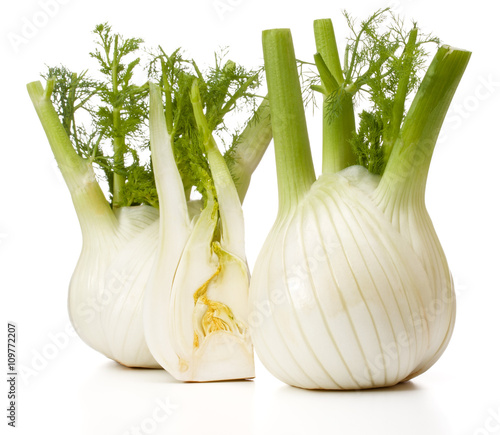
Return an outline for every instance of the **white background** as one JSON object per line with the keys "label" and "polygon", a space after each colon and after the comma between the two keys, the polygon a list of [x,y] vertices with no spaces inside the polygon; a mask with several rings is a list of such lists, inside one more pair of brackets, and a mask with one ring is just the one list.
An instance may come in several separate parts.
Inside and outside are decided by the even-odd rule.
{"label": "white background", "polygon": [[[210,61],[216,47],[230,45],[232,59],[249,66],[262,64],[260,33],[265,28],[291,27],[298,57],[310,61],[314,52],[312,21],[317,18],[333,17],[338,42],[346,37],[346,27],[340,11],[346,7],[355,17],[364,17],[389,2],[309,0],[305,1],[250,0],[156,0],[130,1],[64,0],[44,22],[41,1],[4,2],[0,25],[2,57],[1,68],[0,246],[2,343],[6,343],[6,324],[9,319],[18,324],[20,366],[32,370],[19,379],[18,429],[9,429],[3,416],[0,423],[2,433],[100,434],[151,433],[186,434],[374,434],[479,435],[500,433],[500,282],[499,143],[497,129],[500,122],[500,73],[497,5],[493,0],[458,1],[404,0],[392,3],[396,11],[439,37],[446,43],[473,51],[473,56],[457,93],[434,156],[428,181],[427,204],[455,277],[458,311],[455,333],[447,351],[433,368],[413,381],[393,388],[360,392],[314,392],[292,388],[275,379],[258,363],[255,381],[205,384],[178,384],[163,370],[128,370],[108,360],[68,333],[67,286],[81,247],[79,227],[69,196],[25,88],[26,83],[37,79],[45,64],[64,64],[77,71],[89,68],[88,53],[92,47],[94,25],[107,20],[120,34],[144,38],[149,46],[160,44],[169,52],[181,45],[195,58]],[[247,254],[251,268],[276,214],[277,196],[273,153],[271,148],[255,173],[244,207],[247,230]],[[308,124],[316,162],[319,166],[321,127],[318,116]],[[161,403],[170,409],[168,418],[159,422]],[[25,22],[36,20],[34,32],[26,34]],[[1,382],[0,395],[6,404],[7,383]],[[26,38],[20,45],[12,44],[13,34]],[[3,351],[0,367],[7,372]]]}

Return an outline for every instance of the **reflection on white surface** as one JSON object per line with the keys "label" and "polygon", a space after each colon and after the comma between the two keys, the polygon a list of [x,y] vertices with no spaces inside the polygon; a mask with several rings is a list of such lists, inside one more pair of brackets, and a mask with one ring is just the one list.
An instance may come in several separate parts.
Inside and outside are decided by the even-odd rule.
{"label": "reflection on white surface", "polygon": [[[19,425],[15,434],[30,435],[41,433],[55,435],[122,435],[157,434],[180,435],[316,435],[328,434],[351,435],[481,435],[499,432],[488,431],[492,414],[500,416],[499,380],[494,369],[499,357],[482,359],[479,371],[475,357],[467,360],[462,347],[452,345],[442,362],[414,381],[389,388],[361,391],[308,391],[288,386],[273,378],[257,360],[256,380],[250,381],[210,383],[183,383],[176,381],[164,370],[128,369],[108,360],[78,340],[67,348],[28,384],[22,384],[19,396]],[[484,342],[474,348],[474,339],[469,345],[474,355],[479,355],[479,348],[490,349]]]}
{"label": "reflection on white surface", "polygon": [[176,381],[164,370],[129,369],[112,362],[108,362],[97,367],[80,388],[79,394],[82,413],[82,434],[103,434],[110,435],[158,433],[179,434],[191,434],[202,433],[207,435],[229,433],[232,427],[240,434],[255,434],[252,419],[253,414],[255,385],[253,381],[220,382],[214,383],[185,383]]}
{"label": "reflection on white surface", "polygon": [[258,434],[267,434],[278,433],[282,435],[321,434],[331,433],[344,435],[348,434],[421,435],[443,435],[450,434],[450,430],[438,406],[427,391],[419,389],[415,383],[409,382],[394,387],[373,390],[357,391],[311,391],[283,386],[277,389],[269,398],[268,412],[261,410],[264,414],[259,420]]}
{"label": "reflection on white surface", "polygon": [[262,380],[197,384],[178,382],[162,370],[128,369],[112,362],[105,362],[97,367],[90,376],[81,379],[81,386],[78,394],[82,417],[82,433],[114,435],[152,433],[185,434],[268,434],[291,435],[335,433],[346,435],[352,434],[445,435],[452,433],[439,406],[428,391],[411,382],[385,389],[335,392],[303,390],[287,386],[264,375]]}

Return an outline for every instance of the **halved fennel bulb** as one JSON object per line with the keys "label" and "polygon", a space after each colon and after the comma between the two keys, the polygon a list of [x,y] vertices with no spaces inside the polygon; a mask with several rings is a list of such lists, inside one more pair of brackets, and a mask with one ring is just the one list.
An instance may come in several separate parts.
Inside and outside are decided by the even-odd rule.
{"label": "halved fennel bulb", "polygon": [[184,381],[208,381],[249,378],[254,377],[253,350],[247,326],[249,274],[245,256],[243,215],[237,191],[228,169],[206,124],[196,83],[191,96],[195,113],[204,142],[213,180],[207,184],[207,198],[203,208],[197,216],[190,218],[181,179],[175,163],[172,147],[172,139],[167,130],[159,87],[150,83],[150,119],[152,156],[160,207],[160,243],[158,255],[144,301],[144,318],[147,343],[156,360],[175,378]]}

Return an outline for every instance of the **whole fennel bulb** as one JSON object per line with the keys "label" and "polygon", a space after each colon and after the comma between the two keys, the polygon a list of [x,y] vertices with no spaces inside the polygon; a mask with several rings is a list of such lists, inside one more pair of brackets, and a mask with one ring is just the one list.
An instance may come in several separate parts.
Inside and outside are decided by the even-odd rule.
{"label": "whole fennel bulb", "polygon": [[[323,174],[316,181],[309,145],[301,93],[290,31],[282,28],[263,32],[264,57],[275,143],[280,211],[256,262],[250,288],[251,314],[250,321],[254,346],[263,363],[279,380],[305,389],[363,389],[390,386],[412,378],[428,369],[440,356],[449,342],[455,318],[455,297],[448,264],[425,206],[425,183],[432,154],[447,109],[469,59],[471,53],[446,46],[439,47],[400,129],[411,73],[401,74],[390,113],[365,114],[361,118],[376,120],[371,124],[386,127],[377,137],[385,146],[374,163],[382,167],[382,176],[356,164],[376,149],[373,141],[358,160],[350,145],[357,142],[353,130],[352,96],[361,85],[349,72],[348,66],[341,70],[330,20],[319,20],[314,23],[319,54],[316,57],[324,95]],[[333,97],[345,91],[342,108],[332,122],[328,114]],[[419,47],[415,28],[411,32],[404,52],[409,53]],[[362,137],[373,137],[373,128]],[[378,125],[376,116],[387,117]]]}
{"label": "whole fennel bulb", "polygon": [[121,207],[114,211],[106,199],[95,177],[92,163],[77,154],[59,119],[50,99],[50,88],[53,84],[49,80],[46,91],[39,82],[29,83],[28,90],[51,145],[54,155],[71,194],[82,232],[82,250],[70,283],[68,306],[71,320],[78,334],[88,345],[123,365],[139,367],[159,367],[149,351],[144,338],[141,307],[143,294],[158,244],[158,212],[156,208],[146,205],[131,207]]}

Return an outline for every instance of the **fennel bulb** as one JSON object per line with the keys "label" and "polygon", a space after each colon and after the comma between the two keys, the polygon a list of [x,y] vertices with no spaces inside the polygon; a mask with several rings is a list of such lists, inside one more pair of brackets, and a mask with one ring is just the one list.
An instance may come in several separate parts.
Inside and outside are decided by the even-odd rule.
{"label": "fennel bulb", "polygon": [[[141,161],[140,153],[146,146],[148,84],[136,86],[130,82],[139,59],[126,63],[126,56],[136,53],[142,41],[137,39],[124,39],[119,35],[112,35],[109,25],[99,25],[94,32],[98,38],[99,49],[91,55],[97,59],[104,76],[104,81],[90,79],[84,74],[72,74],[65,67],[48,69],[46,89],[38,81],[28,84],[28,91],[48,139],[55,158],[70,192],[82,232],[82,250],[69,286],[69,314],[75,330],[88,345],[108,357],[126,366],[161,368],[146,344],[143,317],[143,298],[160,245],[165,249],[165,245],[160,238],[158,199],[153,173],[149,164]],[[207,164],[196,153],[187,133],[197,128],[189,98],[183,90],[190,79],[185,66],[195,62],[181,58],[178,50],[169,57],[161,50],[150,63],[151,77],[172,88],[177,98],[165,113],[176,133],[173,140],[182,169],[183,194],[189,193],[197,181],[193,175],[206,170]],[[226,157],[231,166],[240,198],[244,198],[252,173],[272,138],[266,102],[257,110],[255,118],[249,122]],[[206,94],[212,96],[212,102],[218,106],[231,100],[223,112],[213,111],[212,128],[219,130],[224,115],[240,105],[237,101],[240,96],[252,100],[248,90],[259,83],[257,75],[231,63],[228,72],[219,63],[204,76],[199,76]],[[191,217],[199,213],[200,200],[192,200],[186,206]],[[82,112],[92,119],[91,127],[76,122]],[[96,171],[109,185],[106,196],[96,178]],[[174,164],[175,174],[180,175]]]}
{"label": "fennel bulb", "polygon": [[[395,65],[402,66],[394,81],[376,81],[391,74],[397,66],[382,70],[383,59],[393,58],[397,47],[391,46],[392,58],[382,52],[355,78],[351,63],[341,69],[331,20],[319,20],[314,23],[318,53],[315,58],[322,84],[314,87],[324,94],[323,174],[316,181],[311,156],[300,86],[290,31],[282,28],[263,32],[265,68],[268,85],[274,141],[275,142],[279,200],[279,214],[260,253],[253,274],[250,289],[252,336],[257,353],[264,364],[277,378],[291,385],[311,389],[363,389],[392,385],[413,378],[428,369],[440,356],[449,342],[455,320],[455,290],[445,256],[424,203],[426,179],[432,154],[446,112],[471,54],[448,46],[440,46],[406,115],[404,116],[404,103],[413,83],[416,86],[411,61],[418,58],[422,42],[417,40],[417,28],[412,29]],[[362,115],[366,121],[357,133],[353,131],[352,97],[363,85],[372,95],[392,82],[392,99],[386,96],[383,106],[372,99],[374,112]],[[361,47],[361,34],[377,20],[362,23],[362,30],[353,39]],[[363,57],[349,48],[350,63]],[[332,103],[337,113],[332,121]]]}
{"label": "fennel bulb", "polygon": [[45,90],[39,81],[28,84],[28,91],[44,128],[56,160],[71,194],[82,232],[82,250],[70,283],[68,307],[72,324],[80,337],[91,347],[123,365],[135,367],[159,367],[147,347],[144,337],[141,307],[144,289],[148,280],[158,243],[158,212],[156,208],[146,205],[111,209],[98,183],[91,162],[77,154],[50,100],[51,88],[54,82],[49,81]]}
{"label": "fennel bulb", "polygon": [[245,257],[243,215],[237,191],[228,168],[216,145],[204,114],[196,79],[191,94],[194,112],[213,178],[205,180],[206,198],[202,210],[192,218],[189,214],[181,178],[177,170],[172,147],[172,137],[167,128],[159,86],[150,83],[150,108],[151,147],[160,207],[160,247],[144,302],[144,318],[147,343],[156,360],[176,379],[186,381],[211,381],[254,377],[253,352],[247,325],[249,273]]}

